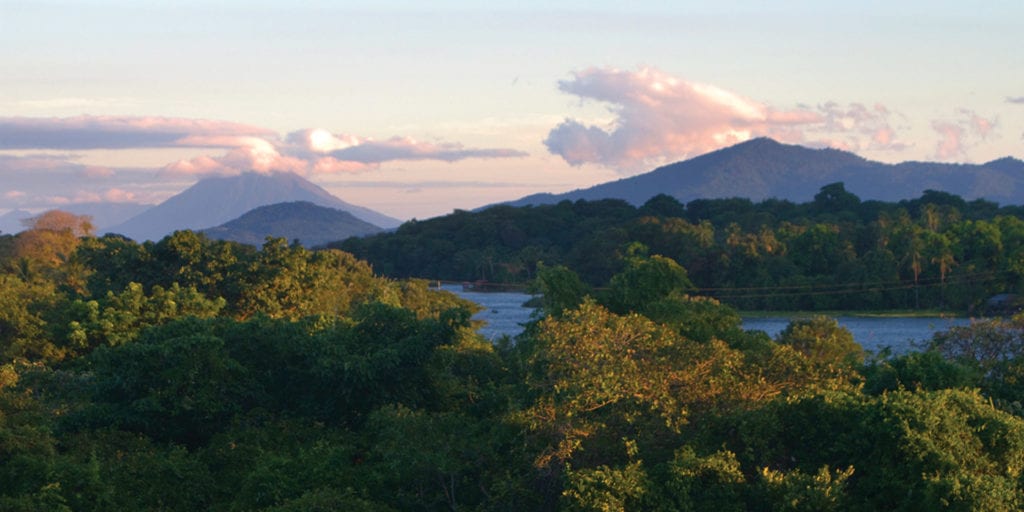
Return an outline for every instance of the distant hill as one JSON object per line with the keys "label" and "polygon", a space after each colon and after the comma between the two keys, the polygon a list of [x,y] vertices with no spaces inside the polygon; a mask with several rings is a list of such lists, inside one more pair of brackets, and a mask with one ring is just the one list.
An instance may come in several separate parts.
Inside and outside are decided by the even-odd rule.
{"label": "distant hill", "polygon": [[811,200],[823,185],[843,181],[847,190],[866,200],[896,201],[918,197],[927,189],[952,193],[969,200],[981,198],[1004,204],[1024,205],[1024,161],[1008,157],[983,164],[953,164],[930,162],[911,162],[888,164],[867,160],[852,153],[834,149],[813,149],[795,145],[786,145],[767,138],[758,138],[684,161],[661,167],[648,173],[561,194],[536,194],[506,203],[515,206],[550,204],[565,200],[618,198],[639,206],[657,194],[667,194],[684,203],[697,199],[742,197],[757,201],[773,198],[802,202]]}
{"label": "distant hill", "polygon": [[297,239],[306,247],[322,246],[330,242],[342,240],[355,236],[362,236],[382,232],[381,228],[361,220],[349,213],[338,209],[319,206],[307,201],[299,201],[262,206],[254,209],[235,219],[220,226],[203,230],[206,235],[214,239],[234,241],[258,246],[262,245],[267,236],[286,238],[290,242]]}
{"label": "distant hill", "polygon": [[187,229],[197,230],[217,226],[236,218],[257,207],[285,202],[304,201],[349,212],[356,217],[375,226],[390,228],[398,226],[401,221],[366,208],[350,204],[332,195],[324,189],[293,173],[276,173],[270,174],[244,173],[238,176],[209,178],[202,180],[179,194],[109,230],[137,240],[158,240],[176,230]]}
{"label": "distant hill", "polygon": [[0,234],[14,234],[23,230],[24,228],[22,221],[31,217],[35,214],[26,210],[14,209],[0,216]]}
{"label": "distant hill", "polygon": [[80,215],[89,215],[98,234],[108,232],[108,228],[115,226],[155,206],[151,204],[127,203],[100,203],[79,203],[62,206],[57,209]]}
{"label": "distant hill", "polygon": [[[87,215],[91,217],[96,233],[101,234],[107,232],[107,227],[119,224],[153,206],[135,203],[77,203],[58,206],[54,208],[78,215]],[[32,212],[24,210],[12,210],[0,216],[0,233],[7,234],[15,234],[25,229],[22,221],[43,212]]]}

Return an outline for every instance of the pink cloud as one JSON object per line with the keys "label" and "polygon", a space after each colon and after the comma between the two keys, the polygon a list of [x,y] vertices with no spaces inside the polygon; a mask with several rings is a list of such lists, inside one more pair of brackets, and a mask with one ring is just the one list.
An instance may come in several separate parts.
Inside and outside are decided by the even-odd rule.
{"label": "pink cloud", "polygon": [[[365,137],[360,137],[348,134],[335,134],[323,129],[310,129],[291,133],[286,138],[284,153],[312,161],[325,157],[329,157],[338,162],[348,162],[364,164],[377,164],[390,161],[403,160],[437,160],[450,162],[472,158],[510,158],[527,156],[527,154],[519,150],[496,148],[467,148],[457,143],[444,142],[436,143],[418,141],[409,137],[394,137],[380,141]],[[332,167],[332,162],[318,164],[322,167]]]}
{"label": "pink cloud", "polygon": [[893,114],[885,107],[879,104],[869,107],[860,103],[853,103],[843,106],[835,102],[828,102],[818,106],[818,111],[822,113],[822,124],[804,127],[809,138],[820,137],[826,145],[850,151],[875,150],[902,151],[910,146],[899,140],[891,121]]}
{"label": "pink cloud", "polygon": [[73,166],[77,169],[84,169],[82,165],[71,162],[72,155],[28,155],[24,156],[0,155],[0,170],[11,172],[23,172],[28,173],[32,172],[51,171],[63,169]]}
{"label": "pink cloud", "polygon": [[422,142],[406,137],[395,137],[383,141],[365,140],[357,144],[332,151],[328,154],[334,159],[371,164],[399,160],[437,160],[451,162],[472,158],[511,158],[527,156],[525,152],[509,149],[486,149],[466,148],[457,143],[438,143]]}
{"label": "pink cloud", "polygon": [[226,167],[213,157],[207,156],[200,156],[195,158],[184,160],[179,160],[165,166],[162,171],[172,174],[189,175],[199,175],[225,173]]}
{"label": "pink cloud", "polygon": [[82,170],[82,175],[88,178],[99,179],[112,177],[115,173],[114,170],[108,167],[98,166],[84,166]]}
{"label": "pink cloud", "polygon": [[[16,117],[0,118],[0,150],[49,149],[77,150],[175,147],[222,148],[227,151],[219,155],[203,155],[166,164],[160,173],[181,175],[236,174],[243,172],[293,172],[302,174],[353,172],[371,169],[384,162],[402,160],[438,160],[451,162],[471,158],[505,158],[526,156],[522,151],[499,148],[466,148],[457,143],[424,143],[405,137],[395,137],[382,141],[351,135],[335,134],[323,129],[311,129],[294,132],[283,139],[275,132],[263,128],[223,121],[159,117],[80,116],[68,118],[32,118]],[[86,176],[96,178],[107,177],[110,172],[101,168],[89,168],[84,171]],[[44,157],[33,162],[41,168],[49,161]],[[18,164],[25,168],[32,162],[23,161]],[[67,163],[53,161],[58,166]]]}
{"label": "pink cloud", "polygon": [[290,133],[286,138],[286,142],[292,152],[297,154],[304,153],[311,155],[324,155],[363,143],[366,139],[352,135],[344,134],[335,134],[325,129],[317,128],[303,130]]}
{"label": "pink cloud", "polygon": [[245,172],[257,172],[261,173],[280,172],[292,172],[305,174],[309,167],[309,163],[302,159],[281,155],[274,146],[261,140],[260,143],[235,148],[220,156],[201,156],[186,160],[182,160],[169,164],[163,168],[162,172],[173,174],[198,175],[235,175]]}
{"label": "pink cloud", "polygon": [[310,174],[325,174],[352,173],[366,171],[377,167],[377,165],[336,159],[332,157],[321,157],[312,162],[312,166],[310,170]]}
{"label": "pink cloud", "polygon": [[963,146],[964,129],[955,123],[938,121],[932,121],[932,127],[940,136],[936,146],[935,156],[940,159],[944,160],[959,157],[965,154]]}
{"label": "pink cloud", "polygon": [[784,142],[825,144],[859,149],[863,148],[897,150],[904,149],[889,121],[891,113],[880,104],[870,108],[857,104],[842,107],[834,102],[816,108],[785,109],[772,106],[715,86],[683,80],[652,68],[642,68],[636,71],[601,68],[590,68],[573,74],[572,79],[559,82],[559,89],[587,101],[606,103],[615,120],[608,126],[587,125],[574,119],[567,119],[550,131],[544,142],[549,150],[573,165],[593,163],[630,172],[668,161],[689,157],[760,136],[769,136]]}
{"label": "pink cloud", "polygon": [[103,200],[109,202],[135,202],[137,199],[136,193],[118,188],[111,188],[104,192],[102,196]]}
{"label": "pink cloud", "polygon": [[72,196],[68,198],[68,203],[94,203],[102,201],[102,196],[100,193],[92,192],[86,192],[78,192]]}
{"label": "pink cloud", "polygon": [[970,109],[957,109],[958,118],[950,120],[932,120],[932,129],[940,136],[936,144],[935,157],[942,160],[957,159],[962,159],[966,157],[969,148],[993,136],[998,123],[996,119],[986,119]]}

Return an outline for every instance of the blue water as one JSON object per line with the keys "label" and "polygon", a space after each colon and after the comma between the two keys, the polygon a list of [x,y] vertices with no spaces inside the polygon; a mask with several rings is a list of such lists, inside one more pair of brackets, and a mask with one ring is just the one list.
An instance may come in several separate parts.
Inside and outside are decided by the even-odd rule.
{"label": "blue water", "polygon": [[524,307],[524,303],[533,297],[529,294],[514,292],[482,292],[464,291],[461,285],[443,285],[442,289],[453,292],[461,297],[481,305],[484,309],[473,316],[473,320],[484,321],[483,326],[477,331],[485,338],[493,341],[504,335],[514,337],[522,332],[524,324],[530,321],[535,308]]}
{"label": "blue water", "polygon": [[[839,324],[849,330],[856,341],[869,351],[877,352],[887,347],[895,354],[901,354],[921,348],[930,341],[934,333],[970,323],[970,319],[939,317],[911,318],[853,317],[844,316],[835,318]],[[479,292],[465,291],[459,285],[445,285],[441,288],[481,305],[484,309],[472,317],[485,323],[478,331],[487,339],[495,340],[504,335],[513,337],[522,332],[524,324],[530,320],[535,309],[522,306],[532,295],[515,292]],[[774,339],[791,321],[790,317],[743,318],[743,327],[747,330],[762,330]]]}
{"label": "blue water", "polygon": [[[947,330],[954,326],[961,326],[970,324],[970,319],[964,318],[931,317],[911,318],[850,317],[843,316],[835,318],[839,324],[849,330],[857,342],[868,351],[877,352],[888,346],[894,354],[903,354],[913,350],[919,350],[930,341],[934,333]],[[747,330],[762,330],[773,338],[783,330],[792,319],[788,317],[765,317],[763,318],[743,318],[743,327]]]}

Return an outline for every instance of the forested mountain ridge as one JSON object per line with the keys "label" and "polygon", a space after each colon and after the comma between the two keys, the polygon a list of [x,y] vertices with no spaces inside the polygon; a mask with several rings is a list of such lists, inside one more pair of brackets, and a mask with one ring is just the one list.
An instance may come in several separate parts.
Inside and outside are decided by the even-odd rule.
{"label": "forested mountain ridge", "polygon": [[684,161],[667,165],[643,174],[561,194],[536,194],[502,204],[517,206],[556,203],[563,200],[580,200],[622,199],[637,206],[658,194],[665,194],[685,203],[692,200],[740,197],[758,201],[772,198],[800,202],[809,201],[823,185],[842,181],[848,190],[866,200],[898,201],[919,197],[926,189],[958,194],[968,200],[981,198],[1003,204],[1024,204],[1024,161],[1009,157],[982,164],[952,164],[933,162],[909,162],[889,164],[867,160],[852,153],[831,148],[815,149],[780,143],[768,138],[758,138]]}
{"label": "forested mountain ridge", "polygon": [[[1024,498],[1024,317],[982,322],[938,334],[927,350],[894,357],[866,354],[849,332],[827,317],[795,320],[773,340],[760,331],[744,331],[738,312],[701,293],[679,262],[632,242],[616,256],[616,269],[602,288],[590,288],[567,266],[537,266],[533,282],[541,294],[539,315],[517,339],[488,343],[473,329],[471,305],[447,292],[427,289],[427,283],[378,277],[367,263],[339,250],[311,251],[275,238],[256,248],[185,231],[142,244],[114,235],[94,238],[87,218],[48,211],[17,236],[0,235],[0,510],[32,512],[211,511],[540,511],[621,510],[734,511],[1019,510]],[[559,203],[561,221],[616,218],[634,209],[623,201]],[[853,199],[831,186],[819,200],[844,216]],[[647,213],[676,211],[681,205],[668,197],[645,206]],[[986,205],[973,202],[956,208],[968,219]],[[952,198],[940,195],[918,205],[921,212]],[[749,240],[730,231],[743,250]]]}
{"label": "forested mountain ridge", "polygon": [[297,240],[306,247],[315,247],[337,240],[355,236],[362,236],[381,232],[381,228],[361,220],[349,213],[338,209],[319,206],[309,202],[297,201],[264,206],[256,208],[233,220],[219,226],[202,230],[210,238],[220,240],[229,240],[256,246],[262,245],[267,237],[282,238],[290,241]]}
{"label": "forested mountain ridge", "polygon": [[863,201],[839,182],[822,187],[810,202],[800,203],[774,199],[757,202],[738,198],[693,200],[685,205],[666,195],[659,195],[637,208],[622,200],[561,202],[557,204],[517,207],[503,205],[476,212],[457,211],[444,217],[406,223],[394,232],[329,244],[365,259],[386,276],[472,281],[527,282],[535,277],[538,263],[571,267],[589,286],[603,286],[621,267],[626,250],[634,243],[679,262],[702,292],[746,310],[862,310],[935,308],[978,313],[985,300],[997,293],[1020,293],[1024,284],[1024,223],[1021,206],[1004,206],[981,199],[970,201],[945,192],[927,191],[916,199],[897,202]]}

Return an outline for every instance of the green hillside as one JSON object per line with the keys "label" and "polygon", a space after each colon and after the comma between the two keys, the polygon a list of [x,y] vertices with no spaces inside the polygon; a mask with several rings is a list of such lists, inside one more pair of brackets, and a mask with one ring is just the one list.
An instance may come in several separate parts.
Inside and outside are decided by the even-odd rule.
{"label": "green hillside", "polygon": [[383,229],[359,219],[347,212],[301,201],[274,204],[255,208],[236,219],[219,226],[203,230],[204,234],[214,239],[233,241],[246,244],[259,246],[269,237],[298,241],[307,247],[322,246],[332,241],[378,233]]}

